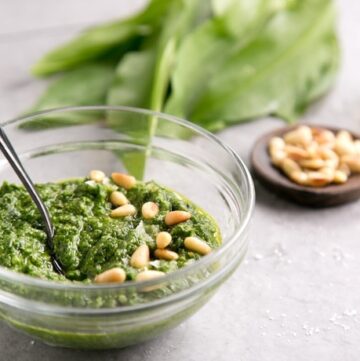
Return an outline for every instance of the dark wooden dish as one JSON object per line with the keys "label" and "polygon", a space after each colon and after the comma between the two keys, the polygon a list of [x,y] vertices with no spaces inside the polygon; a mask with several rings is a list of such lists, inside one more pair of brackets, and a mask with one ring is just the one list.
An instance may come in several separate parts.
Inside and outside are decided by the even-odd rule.
{"label": "dark wooden dish", "polygon": [[[297,184],[288,179],[279,169],[272,165],[268,152],[268,144],[270,139],[275,136],[282,136],[287,132],[297,127],[297,125],[284,127],[268,133],[258,139],[253,148],[251,155],[251,162],[252,170],[256,178],[266,187],[280,196],[286,199],[291,200],[303,205],[315,207],[326,207],[338,205],[357,200],[360,196],[360,174],[351,175],[349,179],[345,184],[339,185],[330,185],[320,188],[305,187]],[[335,132],[341,128],[329,127],[322,125],[315,125],[311,124],[310,127],[325,128]],[[360,135],[350,132],[355,139],[360,139]]]}

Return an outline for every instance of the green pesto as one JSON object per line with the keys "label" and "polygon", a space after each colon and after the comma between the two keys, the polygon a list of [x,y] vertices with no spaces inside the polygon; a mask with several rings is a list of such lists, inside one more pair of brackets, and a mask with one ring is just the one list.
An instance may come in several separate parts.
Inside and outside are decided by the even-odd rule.
{"label": "green pesto", "polygon": [[[200,258],[198,254],[184,249],[183,239],[188,236],[196,236],[207,242],[212,248],[216,248],[221,241],[218,226],[212,217],[181,195],[154,182],[138,182],[135,187],[127,191],[111,183],[105,184],[98,184],[87,179],[73,179],[55,183],[40,184],[36,187],[49,210],[56,230],[54,240],[55,252],[65,271],[65,276],[59,276],[53,269],[40,215],[23,187],[5,182],[0,188],[0,265],[7,267],[19,272],[50,280],[64,280],[91,282],[97,274],[114,267],[122,267],[126,272],[128,280],[133,280],[140,271],[130,266],[130,257],[140,244],[147,244],[152,253],[155,249],[155,237],[159,231],[169,231],[174,239],[169,248],[180,255],[177,261],[169,261],[152,259],[149,268],[166,272],[172,272]],[[114,219],[109,216],[113,207],[109,200],[111,192],[117,189],[121,190],[138,210],[137,215]],[[173,210],[188,210],[192,215],[191,219],[183,223],[170,227],[165,225],[164,220],[166,213]],[[141,214],[141,206],[150,200],[158,204],[160,212],[153,220],[144,220]]]}

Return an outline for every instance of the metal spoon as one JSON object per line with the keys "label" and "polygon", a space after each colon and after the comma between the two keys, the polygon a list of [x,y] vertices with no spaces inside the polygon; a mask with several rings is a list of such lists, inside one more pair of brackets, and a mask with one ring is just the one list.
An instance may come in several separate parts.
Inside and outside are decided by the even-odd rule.
{"label": "metal spoon", "polygon": [[44,224],[45,230],[47,237],[47,243],[50,250],[52,261],[53,266],[55,271],[60,274],[64,274],[59,262],[56,258],[54,251],[53,239],[54,235],[54,228],[51,221],[49,213],[46,207],[40,197],[31,179],[25,170],[18,156],[6,134],[3,128],[0,127],[0,150],[4,155],[30,195],[32,199],[37,207],[41,215]]}

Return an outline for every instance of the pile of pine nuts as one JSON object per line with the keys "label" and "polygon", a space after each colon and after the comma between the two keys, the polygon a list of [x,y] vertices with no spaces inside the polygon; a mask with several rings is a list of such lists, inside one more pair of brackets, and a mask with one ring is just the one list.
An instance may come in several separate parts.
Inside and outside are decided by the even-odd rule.
{"label": "pile of pine nuts", "polygon": [[351,134],[345,130],[340,130],[336,134],[328,129],[318,128],[311,128],[307,126],[300,126],[295,129],[286,133],[283,137],[272,137],[269,143],[269,153],[273,164],[284,172],[286,176],[294,182],[300,185],[312,187],[322,187],[331,184],[345,184],[352,173],[360,173],[360,140],[354,140]]}
{"label": "pile of pine nuts", "polygon": [[[141,244],[133,253],[130,259],[130,265],[139,270],[135,280],[138,281],[146,281],[166,275],[160,271],[148,269],[151,261],[151,253],[148,244]],[[110,201],[115,208],[110,213],[111,218],[122,218],[136,215],[138,211],[135,206],[131,204],[124,193],[119,190],[114,190],[110,195]],[[172,242],[172,237],[170,233],[166,231],[161,231],[156,236],[156,250],[152,253],[156,259],[171,261],[179,258],[178,253],[173,251],[168,248]],[[99,274],[94,279],[95,283],[122,283],[126,281],[126,273],[122,268],[116,267]],[[212,249],[206,242],[196,237],[185,237],[183,245],[188,250],[203,255],[210,253]],[[188,211],[175,210],[167,213],[164,217],[164,222],[167,227],[170,227],[186,221],[190,219],[192,215]],[[129,190],[135,186],[137,182],[134,176],[122,173],[112,173],[111,178],[114,184],[127,190]],[[141,214],[143,219],[150,220],[156,217],[159,213],[159,206],[154,202],[149,201],[143,204],[141,208]],[[109,180],[103,171],[97,170],[92,170],[89,175],[90,182],[106,184]]]}

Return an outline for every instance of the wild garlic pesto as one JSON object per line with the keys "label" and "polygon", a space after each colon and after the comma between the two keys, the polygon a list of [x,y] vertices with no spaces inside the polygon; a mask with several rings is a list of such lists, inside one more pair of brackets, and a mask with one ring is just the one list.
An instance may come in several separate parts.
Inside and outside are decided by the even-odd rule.
{"label": "wild garlic pesto", "polygon": [[[148,270],[166,273],[175,271],[200,258],[203,251],[185,244],[185,239],[188,243],[193,239],[206,249],[218,247],[221,241],[218,226],[212,217],[181,195],[152,181],[144,183],[131,178],[131,183],[116,182],[116,175],[112,181],[98,173],[90,173],[91,178],[72,179],[56,183],[38,184],[36,187],[49,210],[55,228],[54,247],[55,253],[65,272],[65,276],[58,275],[53,269],[41,218],[24,187],[4,182],[0,188],[0,265],[30,275],[51,280],[66,280],[86,282],[92,282],[104,272],[113,269],[122,270],[117,275],[124,281],[144,279],[139,274]],[[158,234],[165,232],[171,234],[171,240],[165,250],[174,257],[167,258],[157,245]],[[145,264],[134,264],[134,255],[140,247],[145,248]],[[175,214],[191,214],[189,218],[175,224],[170,224],[166,219]],[[149,258],[146,263],[146,248]]]}

